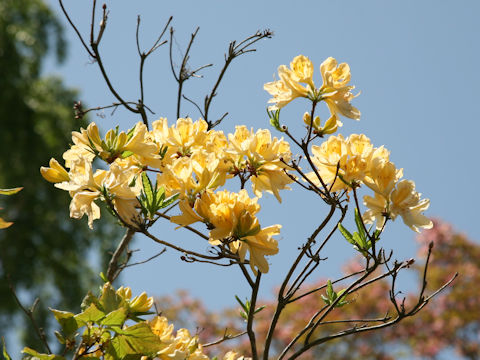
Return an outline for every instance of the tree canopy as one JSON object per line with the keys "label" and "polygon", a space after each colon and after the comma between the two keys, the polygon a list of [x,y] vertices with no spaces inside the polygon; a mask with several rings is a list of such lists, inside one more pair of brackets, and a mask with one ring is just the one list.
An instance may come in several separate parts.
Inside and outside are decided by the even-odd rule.
{"label": "tree canopy", "polygon": [[[47,56],[53,56],[59,61],[63,60],[66,48],[62,27],[43,0],[5,0],[0,3],[0,121],[3,129],[0,133],[0,150],[3,155],[0,164],[0,188],[23,186],[23,191],[15,196],[1,199],[2,217],[15,222],[15,226],[0,232],[0,326],[5,329],[12,317],[20,311],[9,288],[9,282],[30,304],[36,296],[42,300],[35,313],[41,326],[46,327],[46,304],[72,308],[84,294],[86,288],[91,286],[94,275],[91,268],[99,259],[91,249],[98,249],[102,255],[106,255],[118,233],[106,220],[98,223],[93,234],[83,222],[71,222],[64,206],[69,195],[58,191],[42,179],[39,170],[40,166],[47,165],[50,156],[60,156],[71,140],[71,129],[85,127],[88,120],[75,119],[72,107],[78,96],[76,90],[67,87],[60,78],[42,75],[42,66]],[[26,336],[29,345],[35,345],[36,336]]]}

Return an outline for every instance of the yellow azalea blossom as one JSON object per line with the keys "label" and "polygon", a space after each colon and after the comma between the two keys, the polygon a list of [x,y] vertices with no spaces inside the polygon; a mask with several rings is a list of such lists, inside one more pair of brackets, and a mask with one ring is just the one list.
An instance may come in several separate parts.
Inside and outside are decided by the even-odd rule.
{"label": "yellow azalea blossom", "polygon": [[72,132],[72,139],[74,143],[70,150],[66,151],[63,156],[66,161],[67,166],[73,160],[79,156],[87,157],[91,162],[96,155],[110,164],[119,158],[134,155],[141,157],[145,163],[154,162],[159,158],[159,148],[150,138],[146,126],[142,122],[138,122],[135,126],[126,133],[122,131],[118,133],[118,129],[108,131],[103,141],[101,138],[98,129],[95,123],[90,123],[86,130],[83,129],[79,132]]}
{"label": "yellow azalea blossom", "polygon": [[[350,68],[347,63],[338,64],[334,58],[330,57],[325,60],[320,66],[320,70],[323,81],[321,88],[316,88],[313,81],[313,64],[307,57],[300,55],[295,57],[288,68],[282,64],[278,69],[280,80],[264,84],[264,89],[274,97],[267,102],[275,104],[268,108],[269,111],[275,111],[280,109],[296,98],[301,97],[306,97],[315,102],[325,101],[329,109],[332,116],[328,119],[328,127],[325,125],[323,134],[332,133],[336,131],[336,127],[343,126],[339,119],[340,115],[356,120],[360,119],[360,111],[351,105],[351,100],[355,97],[351,92],[355,87],[348,84],[351,78]],[[307,84],[307,86],[300,85],[302,83]]]}
{"label": "yellow azalea blossom", "polygon": [[239,356],[238,353],[237,353],[233,351],[229,351],[228,354],[227,352],[223,358],[223,360],[251,360],[251,358],[242,356]]}
{"label": "yellow azalea blossom", "polygon": [[173,338],[173,334],[174,326],[173,324],[169,324],[167,318],[163,316],[157,316],[148,322],[148,323],[152,331],[155,335],[159,336],[161,342],[168,344],[172,342]]}
{"label": "yellow azalea blossom", "polygon": [[[312,145],[312,151],[313,155],[312,160],[320,176],[326,185],[332,186],[331,191],[336,191],[344,189],[349,190],[351,189],[350,185],[353,181],[360,182],[369,174],[370,162],[374,149],[368,138],[364,135],[353,134],[345,139],[342,135],[332,136],[320,146]],[[307,175],[311,181],[318,185],[321,183],[315,173],[312,172]]]}
{"label": "yellow azalea blossom", "polygon": [[197,150],[205,147],[207,135],[208,125],[203,119],[193,122],[191,118],[179,118],[174,125],[168,128],[168,122],[166,118],[161,118],[152,123],[152,134],[157,144],[158,144],[167,151],[164,156],[165,163],[169,163],[173,159],[180,157],[187,156],[187,157]]}
{"label": "yellow azalea blossom", "polygon": [[189,157],[180,157],[175,159],[164,167],[162,173],[157,175],[157,182],[163,185],[168,196],[179,193],[179,199],[188,199],[193,206],[196,195],[208,189],[215,189],[225,184],[227,176],[227,169],[214,153],[209,153],[205,151],[198,151]]}
{"label": "yellow azalea blossom", "polygon": [[174,338],[170,340],[168,346],[164,349],[160,351],[156,354],[156,357],[163,360],[208,360],[208,357],[203,353],[203,349],[201,344],[199,344],[197,336],[191,336],[190,332],[186,329],[179,329],[176,334]]}
{"label": "yellow azalea blossom", "polygon": [[126,301],[127,302],[130,300],[132,295],[130,287],[124,287],[122,286],[117,289],[116,294]]}
{"label": "yellow azalea blossom", "polygon": [[[109,171],[101,169],[97,170],[93,174],[92,164],[88,158],[80,157],[71,160],[69,173],[61,175],[67,180],[60,182],[56,182],[55,187],[68,191],[72,198],[70,205],[70,217],[80,219],[83,215],[87,215],[89,228],[93,228],[93,221],[100,218],[100,208],[96,205],[94,201],[101,197],[104,188],[112,198],[112,202],[116,211],[123,220],[131,224],[135,224],[139,219],[138,209],[139,205],[137,197],[140,194],[141,186],[139,181],[136,186],[130,186],[134,177],[139,175],[139,168],[135,166],[129,166],[129,162],[123,162],[117,161],[111,164]],[[54,163],[53,166],[58,167]]]}
{"label": "yellow azalea blossom", "polygon": [[408,180],[402,180],[397,185],[390,195],[391,201],[391,214],[394,219],[397,215],[401,216],[405,224],[413,230],[419,233],[419,228],[429,229],[433,227],[432,221],[423,215],[422,212],[428,209],[430,203],[429,199],[420,199],[421,194],[415,191],[415,182]]}
{"label": "yellow azalea blossom", "polygon": [[[137,296],[132,299],[132,295],[131,288],[121,286],[116,290],[116,294],[120,297],[127,303],[128,307],[131,312],[148,312],[152,306],[154,301],[153,297],[148,297],[146,293],[144,292]],[[107,282],[104,286],[106,287],[111,285]],[[152,326],[152,324],[149,325]]]}
{"label": "yellow azalea blossom", "polygon": [[364,196],[363,201],[364,205],[369,209],[362,215],[363,220],[366,224],[370,224],[376,221],[376,229],[378,230],[382,229],[386,221],[389,216],[388,201],[384,196],[379,193],[375,193],[374,197],[368,196],[369,195]]}
{"label": "yellow azalea blossom", "polygon": [[[298,55],[290,64],[290,69],[283,65],[279,66],[278,71],[280,80],[264,84],[264,89],[274,97],[268,101],[270,103],[275,103],[275,105],[268,107],[269,111],[280,109],[296,98],[301,97],[307,97],[314,89],[313,78],[313,65],[309,59],[302,55]],[[304,83],[308,84],[307,88],[299,83]]]}
{"label": "yellow azalea blossom", "polygon": [[129,301],[129,310],[132,312],[148,312],[152,306],[154,301],[153,297],[148,297],[146,293],[144,292],[139,295],[140,296],[135,296],[134,298]]}
{"label": "yellow azalea blossom", "polygon": [[314,68],[313,64],[307,56],[299,55],[294,58],[290,64],[290,68],[292,73],[292,78],[296,81],[308,84],[312,89],[316,87],[313,82],[313,74]]}
{"label": "yellow azalea blossom", "polygon": [[255,214],[261,209],[256,198],[250,199],[246,190],[242,190],[238,193],[233,193],[226,190],[214,193],[208,189],[196,199],[192,209],[187,200],[180,201],[179,207],[182,211],[182,215],[171,217],[171,221],[182,226],[189,225],[196,222],[204,222],[210,230],[210,243],[215,246],[227,243],[231,251],[239,254],[241,261],[245,260],[247,249],[250,254],[249,260],[252,271],[256,273],[257,269],[263,273],[268,272],[268,264],[264,256],[277,254],[278,250],[278,242],[271,237],[279,234],[281,225],[275,225],[262,229]]}
{"label": "yellow azalea blossom", "polygon": [[72,140],[74,144],[70,149],[64,152],[63,157],[65,161],[65,166],[70,168],[72,162],[79,158],[85,158],[92,162],[95,157],[96,152],[101,151],[101,143],[102,141],[100,137],[98,128],[96,124],[92,122],[88,125],[86,129],[81,128],[80,132],[74,131],[72,133]]}
{"label": "yellow azalea blossom", "polygon": [[348,86],[351,77],[349,65],[345,63],[339,64],[337,62],[334,58],[329,57],[321,64],[320,69],[323,81],[323,85],[318,91],[321,97],[321,99],[325,101],[332,115],[342,115],[348,118],[359,120],[361,115],[359,110],[352,106],[350,102],[355,96],[350,91],[354,89],[354,86]]}
{"label": "yellow azalea blossom", "polygon": [[227,151],[232,157],[236,172],[246,171],[249,172],[252,185],[252,189],[257,197],[261,197],[263,191],[271,192],[281,203],[281,198],[278,190],[289,189],[288,185],[294,181],[284,172],[290,168],[285,163],[289,161],[291,157],[290,145],[283,138],[279,139],[275,138],[272,140],[270,131],[266,129],[261,129],[254,133],[252,128],[250,131],[244,126],[237,126],[235,133],[228,135],[230,146]]}
{"label": "yellow azalea blossom", "polygon": [[432,221],[421,213],[429,208],[429,199],[420,199],[421,194],[415,191],[415,185],[413,181],[407,180],[400,180],[396,186],[387,197],[378,192],[375,193],[375,197],[364,196],[364,204],[369,208],[362,217],[366,223],[371,223],[375,220],[377,229],[381,229],[387,218],[394,220],[397,216],[401,216],[405,224],[413,230],[419,233],[419,228],[430,229],[433,225]]}
{"label": "yellow azalea blossom", "polygon": [[100,208],[93,202],[101,195],[99,178],[102,174],[102,171],[97,171],[94,176],[92,169],[92,164],[87,158],[79,158],[72,161],[70,171],[68,174],[69,180],[60,183],[56,183],[55,187],[68,191],[69,191],[72,198],[70,205],[70,217],[77,219],[81,218],[86,214],[88,218],[88,224],[90,228],[93,228],[93,221],[100,218]]}
{"label": "yellow azalea blossom", "polygon": [[40,170],[42,177],[46,180],[53,183],[58,183],[66,181],[69,181],[69,177],[68,173],[64,167],[60,165],[56,159],[51,158],[49,165],[51,167],[41,167]]}
{"label": "yellow azalea blossom", "polygon": [[371,161],[371,163],[368,176],[363,179],[363,183],[373,190],[373,191],[382,195],[387,198],[400,178],[403,176],[403,169],[396,169],[394,164],[383,157],[374,157]]}
{"label": "yellow azalea blossom", "polygon": [[[140,222],[140,215],[138,210],[140,205],[137,199],[141,191],[141,181],[133,181],[140,175],[141,171],[137,166],[132,166],[127,162],[118,160],[110,165],[110,169],[104,172],[101,182],[102,186],[112,198],[112,203],[114,206],[115,210],[121,219],[129,224],[134,225]],[[135,182],[135,186],[131,184]]]}

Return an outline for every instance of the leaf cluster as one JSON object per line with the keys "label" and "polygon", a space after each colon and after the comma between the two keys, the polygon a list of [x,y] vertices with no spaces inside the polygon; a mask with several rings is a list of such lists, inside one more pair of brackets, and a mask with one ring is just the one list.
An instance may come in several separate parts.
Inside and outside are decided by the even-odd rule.
{"label": "leaf cluster", "polygon": [[[62,355],[43,354],[27,347],[22,351],[33,359],[48,360],[58,360],[65,359],[65,354],[75,350],[75,356],[87,356],[91,359],[97,359],[101,357],[107,360],[138,359],[142,356],[149,356],[154,357],[156,353],[166,346],[158,336],[153,333],[148,323],[140,316],[152,313],[136,311],[129,306],[129,301],[117,293],[110,283],[106,283],[103,287],[99,297],[94,296],[90,291],[81,304],[81,312],[77,314],[69,312],[51,309],[61,328],[61,332],[57,331],[55,334],[58,340],[64,347]],[[133,321],[134,325],[130,325],[126,321]]]}

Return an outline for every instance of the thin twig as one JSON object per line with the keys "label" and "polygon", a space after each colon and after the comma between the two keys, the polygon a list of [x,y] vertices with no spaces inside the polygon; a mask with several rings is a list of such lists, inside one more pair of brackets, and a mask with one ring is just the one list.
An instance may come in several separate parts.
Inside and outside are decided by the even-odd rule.
{"label": "thin twig", "polygon": [[34,328],[37,335],[44,346],[48,354],[52,354],[51,350],[48,344],[48,342],[43,329],[39,327],[33,315],[35,309],[39,301],[37,297],[30,308],[30,309],[25,308],[17,296],[15,289],[11,281],[10,275],[7,273],[6,277],[8,284],[10,290],[15,300],[18,305],[30,320]]}
{"label": "thin twig", "polygon": [[135,231],[128,227],[124,235],[117,248],[113,254],[108,267],[106,276],[109,282],[113,283],[123,269],[119,264],[119,260],[125,251],[133,237]]}
{"label": "thin twig", "polygon": [[83,46],[88,53],[92,58],[95,58],[95,56],[88,47],[81,34],[78,29],[73,22],[70,17],[63,4],[63,0],[59,0],[59,4],[62,10],[62,11],[67,19],[67,20],[71,26],[74,30],[81,42]]}
{"label": "thin twig", "polygon": [[[236,44],[236,40],[229,43],[228,55],[225,55],[225,62],[223,67],[209,95],[206,95],[204,102],[204,119],[207,123],[210,129],[217,125],[221,122],[223,118],[214,122],[210,121],[208,117],[209,113],[210,106],[213,99],[217,94],[218,88],[228,68],[231,63],[235,58],[247,53],[252,52],[257,50],[253,49],[245,50],[254,44],[258,41],[264,38],[270,38],[274,35],[269,29],[262,31],[258,31],[254,34],[241,41],[240,43]],[[226,115],[222,116],[225,117]]]}
{"label": "thin twig", "polygon": [[247,331],[244,331],[240,333],[233,335],[227,334],[227,328],[222,338],[218,340],[206,344],[202,344],[203,349],[204,348],[220,344],[221,343],[228,340],[237,338],[246,334],[247,334]]}
{"label": "thin twig", "polygon": [[166,248],[164,248],[158,253],[152,256],[145,260],[129,264],[125,264],[121,266],[122,269],[133,266],[144,264],[160,256],[164,253],[166,252]]}

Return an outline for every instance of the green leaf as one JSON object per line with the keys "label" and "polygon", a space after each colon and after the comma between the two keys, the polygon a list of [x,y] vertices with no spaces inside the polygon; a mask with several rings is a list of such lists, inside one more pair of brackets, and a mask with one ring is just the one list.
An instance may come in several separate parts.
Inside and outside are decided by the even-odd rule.
{"label": "green leaf", "polygon": [[236,295],[235,294],[235,298],[240,305],[245,311],[247,310],[246,307],[239,297]]}
{"label": "green leaf", "polygon": [[120,157],[122,158],[120,159],[124,159],[129,157],[133,155],[134,153],[131,151],[123,151]]}
{"label": "green leaf", "polygon": [[64,334],[67,338],[71,337],[82,325],[78,323],[73,313],[69,312],[62,311],[49,308],[50,311],[52,311],[57,321],[60,325]]}
{"label": "green leaf", "polygon": [[75,315],[75,320],[81,322],[86,325],[88,322],[92,322],[96,323],[100,320],[105,317],[105,313],[98,309],[96,305],[92,303],[86,310],[79,314]]}
{"label": "green leaf", "polygon": [[101,325],[108,326],[115,326],[122,327],[127,317],[128,312],[126,308],[123,307],[119,309],[109,313],[101,322]]}
{"label": "green leaf", "polygon": [[24,353],[28,354],[32,356],[32,360],[64,360],[66,359],[62,356],[57,355],[53,354],[45,354],[39,353],[31,348],[25,347],[22,351],[22,353]]}
{"label": "green leaf", "polygon": [[102,308],[102,306],[99,301],[97,297],[90,291],[89,290],[87,294],[82,301],[81,306],[82,311],[86,310],[92,303],[96,305],[98,309],[99,308]]}
{"label": "green leaf", "polygon": [[329,279],[327,282],[327,286],[326,293],[328,298],[331,299],[334,293],[333,287],[331,282]]}
{"label": "green leaf", "polygon": [[148,205],[152,204],[154,195],[153,194],[153,187],[151,181],[146,173],[147,172],[142,172],[141,178],[142,178],[143,191],[146,197],[147,203]]}
{"label": "green leaf", "polygon": [[340,223],[338,223],[338,228],[341,233],[347,241],[354,245],[356,244],[351,233]]}
{"label": "green leaf", "polygon": [[12,360],[7,351],[4,337],[2,337],[2,352],[4,359],[5,360]]}
{"label": "green leaf", "polygon": [[161,187],[157,188],[156,193],[155,195],[157,200],[157,204],[162,204],[165,198],[165,190],[163,186],[159,186]]}
{"label": "green leaf", "polygon": [[102,294],[99,301],[104,312],[107,314],[118,309],[125,304],[123,299],[118,295],[116,293],[114,289],[110,283],[105,283],[102,289]]}
{"label": "green leaf", "polygon": [[152,332],[150,326],[145,322],[143,322],[124,329],[115,329],[116,335],[110,342],[111,346],[108,348],[107,353],[111,354],[114,359],[122,359],[129,355],[134,355],[138,354],[145,355],[152,355],[161,350],[164,346],[159,337]]}
{"label": "green leaf", "polygon": [[65,338],[60,332],[56,331],[54,333],[57,339],[61,344],[65,344],[66,342]]}
{"label": "green leaf", "polygon": [[273,111],[268,111],[267,109],[267,113],[270,119],[270,124],[277,130],[281,132],[285,132],[284,131],[281,126],[279,120],[280,112],[280,108],[279,110]]}
{"label": "green leaf", "polygon": [[366,244],[366,240],[367,236],[366,237],[365,227],[362,219],[357,208],[355,208],[355,221],[357,226],[358,232],[364,243]]}
{"label": "green leaf", "polygon": [[367,249],[367,245],[363,238],[360,236],[358,232],[354,232],[353,235],[353,239],[360,250],[364,250]]}
{"label": "green leaf", "polygon": [[0,195],[12,195],[17,193],[23,189],[23,187],[19,187],[15,188],[5,189],[0,189]]}
{"label": "green leaf", "polygon": [[169,197],[162,201],[161,206],[160,208],[164,208],[170,205],[178,199],[179,195],[178,193]]}
{"label": "green leaf", "polygon": [[342,296],[346,290],[347,289],[343,289],[339,291],[337,295],[339,296],[337,297],[341,297],[339,301],[337,303],[335,307],[342,307],[350,302],[346,301],[346,294]]}
{"label": "green leaf", "polygon": [[258,308],[254,311],[254,314],[256,314],[261,311],[265,308],[266,308],[266,305],[264,305]]}
{"label": "green leaf", "polygon": [[102,272],[101,271],[99,275],[100,277],[104,282],[104,283],[108,282],[108,280],[104,273]]}

